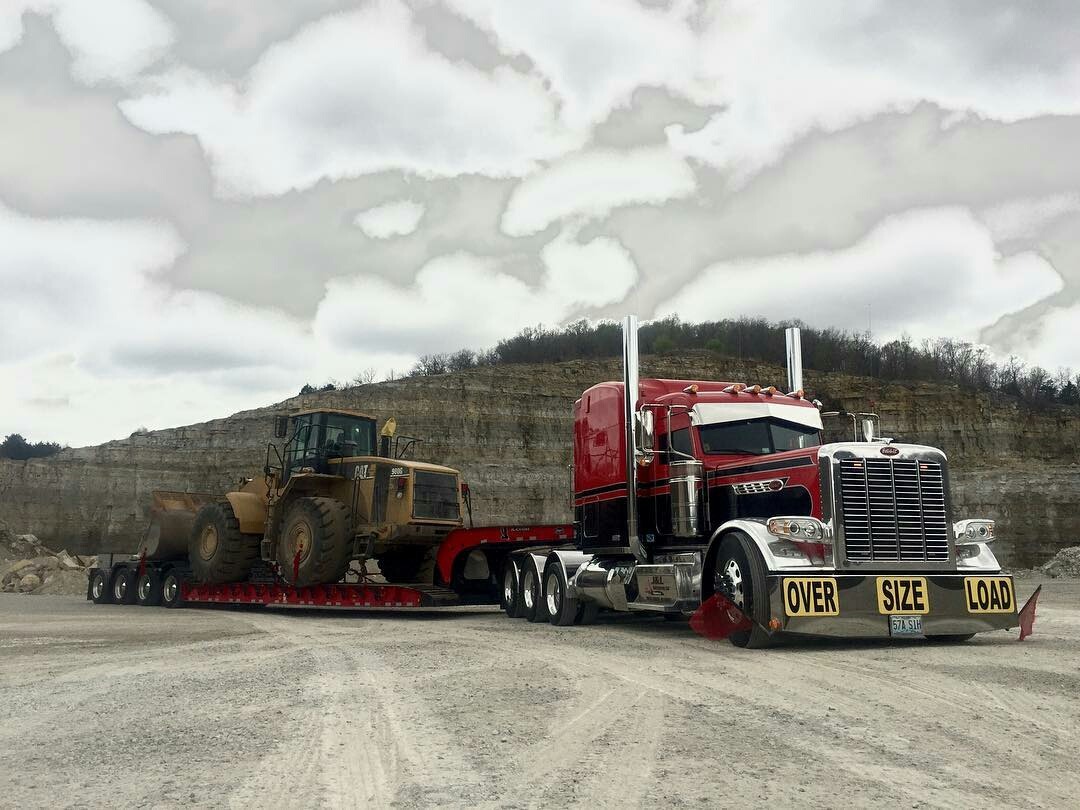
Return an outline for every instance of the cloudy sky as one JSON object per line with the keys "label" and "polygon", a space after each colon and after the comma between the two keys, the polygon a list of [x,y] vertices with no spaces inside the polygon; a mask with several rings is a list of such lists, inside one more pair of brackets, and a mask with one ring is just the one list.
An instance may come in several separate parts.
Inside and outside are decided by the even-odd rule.
{"label": "cloudy sky", "polygon": [[0,0],[0,432],[80,445],[225,414],[293,395],[303,383],[408,368],[420,353],[486,347],[528,325],[625,314],[693,320],[755,315],[872,331],[877,338],[954,335],[1053,369],[1080,364],[1080,3],[1074,1],[886,0],[542,0]]}

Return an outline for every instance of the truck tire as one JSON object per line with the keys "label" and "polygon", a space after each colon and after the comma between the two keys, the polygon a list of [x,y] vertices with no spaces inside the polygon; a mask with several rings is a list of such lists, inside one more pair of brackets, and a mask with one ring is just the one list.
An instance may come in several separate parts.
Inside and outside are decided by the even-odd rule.
{"label": "truck tire", "polygon": [[742,532],[734,531],[724,538],[717,553],[714,571],[713,592],[722,592],[755,623],[751,630],[732,633],[728,639],[737,647],[755,649],[771,646],[772,639],[764,627],[770,621],[765,564],[752,540]]}
{"label": "truck tire", "polygon": [[550,624],[557,626],[572,626],[577,618],[579,610],[577,599],[568,596],[568,583],[562,566],[556,561],[552,560],[547,565],[545,569],[543,594],[545,607]]}
{"label": "truck tire", "polygon": [[520,618],[524,616],[521,592],[520,571],[514,559],[508,559],[504,565],[503,574],[503,586],[501,602],[501,606],[509,619]]}
{"label": "truck tire", "polygon": [[98,568],[91,577],[89,587],[89,594],[91,599],[94,604],[108,604],[112,602],[109,577],[105,571]]}
{"label": "truck tire", "polygon": [[183,603],[181,595],[181,586],[182,576],[175,569],[167,571],[162,580],[161,591],[161,604],[166,608],[170,609],[180,607]]}
{"label": "truck tire", "polygon": [[247,577],[253,565],[259,558],[260,536],[242,534],[231,504],[226,500],[203,506],[196,515],[189,539],[189,556],[193,578],[200,582],[214,584],[241,581]]}
{"label": "truck tire", "polygon": [[[298,587],[338,582],[345,576],[351,556],[352,546],[349,530],[351,523],[350,514],[345,505],[335,499],[322,497],[304,497],[297,499],[287,510],[278,541],[277,558],[282,578],[289,584]],[[299,563],[295,562],[299,551]]]}
{"label": "truck tire", "polygon": [[111,582],[111,600],[116,604],[133,604],[136,598],[135,587],[136,572],[132,569],[127,567],[118,567],[113,574]]}
{"label": "truck tire", "polygon": [[535,562],[531,559],[525,559],[521,579],[521,589],[524,617],[531,623],[542,623],[548,620],[541,579],[537,572]]}
{"label": "truck tire", "polygon": [[161,577],[156,569],[148,567],[138,577],[136,583],[136,602],[142,606],[156,606],[161,603],[162,589]]}
{"label": "truck tire", "polygon": [[432,547],[420,547],[416,548],[388,551],[376,556],[380,572],[386,581],[391,584],[412,583],[433,584],[436,549]]}

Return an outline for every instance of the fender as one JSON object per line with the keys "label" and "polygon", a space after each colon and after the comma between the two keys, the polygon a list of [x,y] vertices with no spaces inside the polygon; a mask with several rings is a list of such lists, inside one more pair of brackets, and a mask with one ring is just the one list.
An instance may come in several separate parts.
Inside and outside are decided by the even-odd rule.
{"label": "fender", "polygon": [[239,523],[239,531],[244,534],[264,535],[267,512],[267,506],[264,498],[253,492],[234,491],[227,493],[225,497],[231,505],[234,513]]}
{"label": "fender", "polygon": [[[823,566],[815,565],[804,555],[800,553],[796,556],[787,556],[782,551],[795,545],[768,534],[764,520],[744,519],[733,519],[722,524],[711,536],[704,560],[704,571],[711,572],[715,565],[715,556],[725,536],[736,529],[747,535],[756,546],[764,561],[767,573],[772,573],[780,571],[816,571],[833,570],[831,565]],[[708,577],[703,575],[703,585]]]}

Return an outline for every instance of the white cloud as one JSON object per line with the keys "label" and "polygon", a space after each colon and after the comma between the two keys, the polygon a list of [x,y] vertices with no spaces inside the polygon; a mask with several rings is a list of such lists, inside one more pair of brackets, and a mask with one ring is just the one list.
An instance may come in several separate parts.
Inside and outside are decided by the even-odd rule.
{"label": "white cloud", "polygon": [[682,84],[693,71],[697,56],[693,34],[685,23],[685,9],[668,12],[646,9],[633,0],[544,0],[450,0],[448,5],[497,37],[497,45],[508,54],[525,54],[550,82],[554,91],[563,99],[562,120],[575,129],[600,122],[615,106],[628,101],[634,89],[644,85]]}
{"label": "white cloud", "polygon": [[1060,367],[1069,368],[1075,371],[1080,370],[1080,344],[1077,339],[1080,332],[1080,304],[1067,307],[1054,307],[1040,321],[1037,328],[1018,342],[1017,351],[1033,365],[1040,365],[1053,371]]}
{"label": "white cloud", "polygon": [[554,222],[575,215],[601,217],[618,206],[639,203],[658,204],[693,193],[696,187],[695,175],[684,160],[665,147],[627,151],[597,150],[574,154],[524,179],[514,191],[502,216],[502,230],[510,235],[519,236],[539,232]]}
{"label": "white cloud", "polygon": [[101,81],[128,82],[168,52],[175,39],[175,30],[168,18],[142,0],[5,0],[4,8],[0,8],[0,52],[14,46],[22,35],[21,16],[28,11],[51,15],[58,35],[74,56],[73,73],[82,82],[93,83]]}
{"label": "white cloud", "polygon": [[134,124],[152,133],[186,132],[197,135],[211,158],[220,191],[228,195],[275,194],[310,186],[324,178],[335,179],[394,168],[441,176],[470,172],[513,176],[531,171],[536,160],[562,153],[580,142],[555,128],[553,105],[538,79],[502,67],[488,73],[446,59],[428,50],[404,7],[396,0],[381,0],[360,11],[328,17],[302,29],[297,35],[267,50],[240,87],[192,71],[176,70],[159,77],[157,91],[120,103],[123,111]]}
{"label": "white cloud", "polygon": [[991,207],[978,214],[996,241],[1002,241],[1037,237],[1044,227],[1059,217],[1080,211],[1080,193],[1067,193],[1032,199],[1017,199]]}
{"label": "white cloud", "polygon": [[543,248],[541,255],[546,268],[543,282],[545,293],[556,303],[552,308],[561,311],[557,320],[564,320],[573,306],[600,307],[620,302],[633,288],[638,276],[637,269],[628,251],[614,239],[601,237],[584,244],[573,241],[573,233],[565,232]]}
{"label": "white cloud", "polygon": [[986,230],[969,213],[954,208],[912,212],[886,221],[854,247],[846,250],[777,256],[762,259],[724,262],[708,268],[659,310],[658,316],[673,314],[690,321],[757,316],[775,320],[799,318],[812,326],[865,330],[870,322],[875,339],[891,339],[905,332],[917,339],[949,335],[976,342],[981,329],[1062,289],[1062,279],[1046,261],[1032,253],[1001,259]]}
{"label": "white cloud", "polygon": [[368,209],[356,215],[354,222],[369,238],[382,239],[410,234],[416,230],[425,210],[423,205],[411,200],[399,200]]}
{"label": "white cloud", "polygon": [[[756,0],[735,0],[715,10],[711,25],[699,44],[702,57],[700,81],[687,85],[687,92],[701,94],[701,87],[712,88],[701,97],[729,107],[700,132],[677,140],[687,152],[735,170],[742,178],[778,158],[792,141],[814,129],[835,131],[886,110],[908,111],[922,101],[1007,122],[1049,113],[1070,114],[1080,113],[1080,60],[1075,49],[1062,44],[1047,61],[1039,52],[1053,33],[1053,16],[1039,28],[1039,14],[1025,14],[998,4],[973,16],[962,4],[851,2],[838,1],[761,3]],[[1025,25],[1029,41],[1017,37],[1019,25]]]}

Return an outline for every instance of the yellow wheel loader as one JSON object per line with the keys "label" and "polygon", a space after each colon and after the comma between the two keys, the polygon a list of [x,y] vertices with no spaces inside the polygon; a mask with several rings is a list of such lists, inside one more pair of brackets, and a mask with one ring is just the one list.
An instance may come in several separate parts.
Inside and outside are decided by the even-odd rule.
{"label": "yellow wheel loader", "polygon": [[188,557],[193,580],[205,583],[229,583],[274,573],[289,585],[306,586],[342,581],[353,560],[376,560],[385,579],[393,584],[429,579],[435,549],[450,530],[461,526],[466,491],[456,469],[404,459],[417,440],[396,435],[396,424],[391,417],[377,436],[375,418],[352,410],[318,409],[275,417],[275,438],[285,440],[282,447],[269,443],[262,477],[243,479],[237,489],[220,495],[155,491],[150,522],[138,554],[146,561]]}

